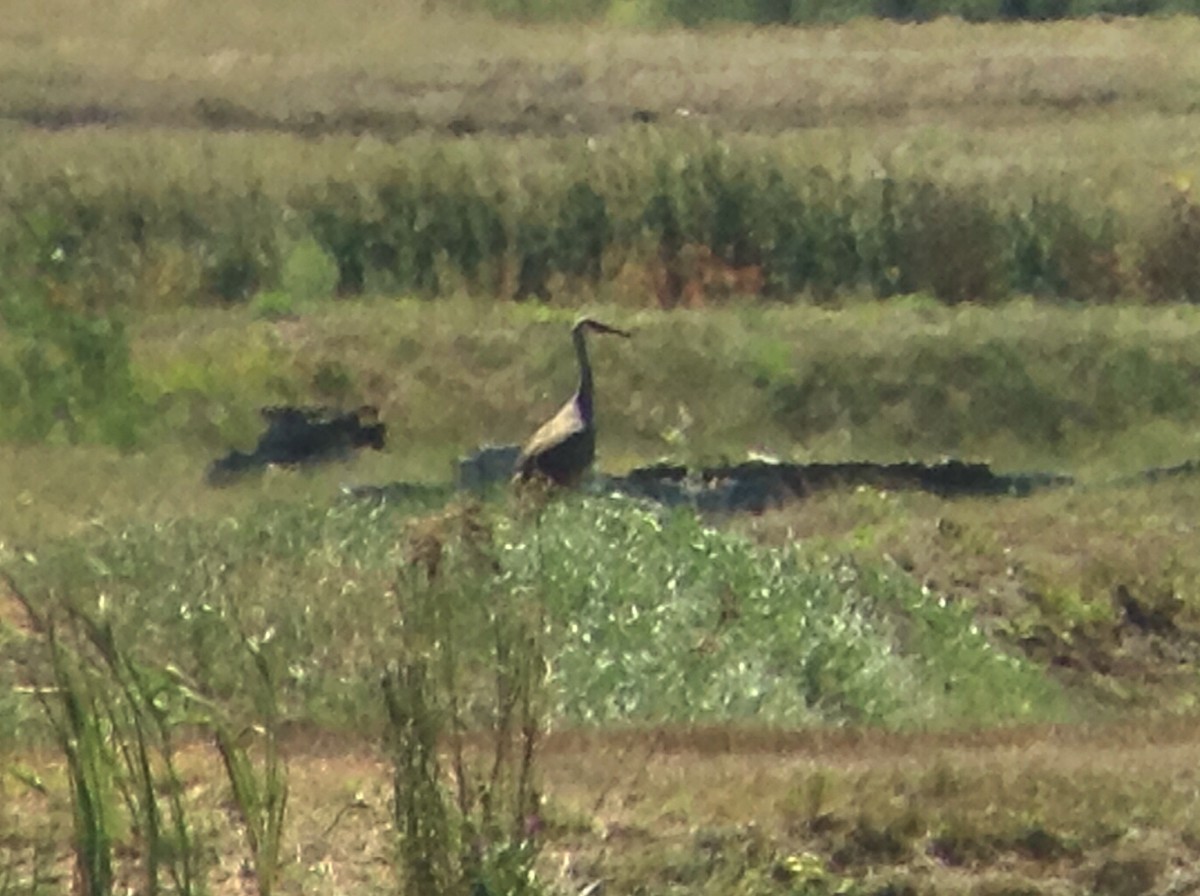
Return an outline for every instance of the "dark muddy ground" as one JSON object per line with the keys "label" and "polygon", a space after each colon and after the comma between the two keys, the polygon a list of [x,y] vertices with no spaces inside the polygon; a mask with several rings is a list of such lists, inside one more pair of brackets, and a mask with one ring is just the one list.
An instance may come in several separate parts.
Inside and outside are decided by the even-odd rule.
{"label": "dark muddy ground", "polygon": [[[598,474],[588,486],[592,492],[624,494],[670,506],[691,506],[703,511],[760,513],[821,491],[867,487],[883,491],[920,491],[944,497],[1027,496],[1038,490],[1074,485],[1074,477],[1054,472],[997,473],[986,463],[947,459],[932,463],[913,461],[889,463],[866,461],[799,463],[762,459],[750,460],[696,468],[665,462],[639,467],[617,476]],[[239,475],[275,465],[296,466],[351,460],[359,448],[384,449],[386,441],[386,424],[378,422],[376,409],[367,406],[347,412],[334,409],[281,406],[261,410],[268,427],[251,453],[233,451],[212,463],[206,476],[211,485],[226,485]],[[458,461],[454,490],[480,493],[510,480],[520,448],[516,445],[487,445]],[[1168,467],[1153,468],[1113,481],[1112,485],[1134,485],[1200,473],[1199,459]],[[451,492],[451,486],[396,482],[381,486],[361,486],[352,493],[361,497],[425,494],[430,490]]]}
{"label": "dark muddy ground", "polygon": [[267,466],[299,466],[350,459],[357,450],[366,447],[381,451],[386,445],[386,425],[377,421],[378,410],[369,406],[346,412],[328,408],[311,408],[287,406],[274,406],[261,409],[261,413],[268,426],[250,453],[235,450],[213,462],[206,473],[210,485],[224,485],[233,482],[241,475],[264,470]]}
{"label": "dark muddy ground", "polygon": [[689,504],[706,511],[761,512],[820,490],[866,486],[882,490],[919,490],[946,497],[996,495],[1023,496],[1041,488],[1072,484],[1072,477],[1051,473],[997,474],[987,464],[948,460],[932,464],[916,462],[880,463],[865,461],[805,464],[758,460],[691,470],[681,465],[662,464],[634,469],[624,476],[601,479],[604,489],[646,498],[670,505]]}
{"label": "dark muddy ground", "polygon": [[[761,512],[824,490],[868,486],[882,490],[918,490],[946,497],[997,495],[1025,496],[1039,489],[1073,484],[1073,477],[1045,472],[998,474],[987,464],[948,459],[935,463],[880,463],[865,461],[802,464],[753,458],[742,462],[694,468],[667,462],[640,467],[618,476],[597,475],[589,488],[600,493],[620,493],[671,506],[690,505],[702,511]],[[509,480],[520,446],[486,446],[459,461],[456,486],[461,490],[480,491]]]}

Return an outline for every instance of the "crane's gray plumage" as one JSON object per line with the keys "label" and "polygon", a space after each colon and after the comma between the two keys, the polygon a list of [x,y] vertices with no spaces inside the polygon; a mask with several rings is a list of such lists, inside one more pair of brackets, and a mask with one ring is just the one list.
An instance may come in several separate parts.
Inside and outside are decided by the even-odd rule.
{"label": "crane's gray plumage", "polygon": [[515,468],[515,479],[526,480],[538,476],[544,477],[556,485],[570,487],[577,485],[594,459],[595,447],[593,379],[585,339],[586,331],[630,337],[630,333],[588,318],[582,318],[573,326],[572,335],[580,372],[579,385],[575,393],[554,416],[539,428],[523,447]]}

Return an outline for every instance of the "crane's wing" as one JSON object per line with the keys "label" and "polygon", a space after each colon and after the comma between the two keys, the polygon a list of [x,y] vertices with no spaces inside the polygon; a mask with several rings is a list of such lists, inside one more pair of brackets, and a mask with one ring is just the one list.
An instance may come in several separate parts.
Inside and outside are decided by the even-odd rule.
{"label": "crane's wing", "polygon": [[573,399],[562,406],[555,416],[543,424],[524,445],[517,462],[518,470],[530,458],[542,453],[565,441],[571,437],[585,430],[586,426]]}

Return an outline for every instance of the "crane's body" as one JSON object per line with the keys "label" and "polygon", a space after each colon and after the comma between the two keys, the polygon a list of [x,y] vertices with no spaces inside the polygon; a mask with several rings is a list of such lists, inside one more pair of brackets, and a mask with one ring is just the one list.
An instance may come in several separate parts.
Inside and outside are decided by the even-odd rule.
{"label": "crane's body", "polygon": [[559,486],[572,487],[577,486],[595,458],[594,400],[593,380],[585,339],[587,331],[630,337],[630,333],[584,317],[573,326],[572,336],[580,371],[580,383],[575,393],[554,416],[540,427],[524,446],[516,463],[515,479],[526,480],[540,476]]}

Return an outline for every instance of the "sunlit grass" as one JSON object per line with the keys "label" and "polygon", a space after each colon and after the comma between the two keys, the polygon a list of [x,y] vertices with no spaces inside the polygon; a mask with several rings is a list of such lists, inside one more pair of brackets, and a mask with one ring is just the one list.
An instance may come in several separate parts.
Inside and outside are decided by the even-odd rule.
{"label": "sunlit grass", "polygon": [[[998,309],[944,309],[931,304],[865,304],[837,311],[806,307],[707,310],[704,314],[674,315],[593,306],[593,313],[625,323],[637,331],[631,343],[592,349],[599,389],[602,467],[613,470],[668,454],[697,458],[738,457],[751,447],[796,459],[890,459],[958,454],[991,460],[1006,470],[1026,466],[1124,472],[1187,460],[1197,447],[1191,433],[1190,346],[1200,330],[1200,316],[1189,307],[1072,309],[1017,302]],[[320,398],[314,382],[322,365],[334,365],[345,372],[348,394],[324,399],[378,404],[402,455],[428,457],[442,450],[444,463],[482,443],[520,441],[572,390],[576,373],[566,332],[573,311],[537,311],[471,302],[416,303],[379,300],[321,309],[281,322],[247,320],[243,312],[199,313],[145,324],[144,337],[135,341],[135,358],[148,390],[176,395],[175,383],[195,373],[212,379],[193,399],[214,413],[241,414],[239,431],[247,439],[248,408],[271,401]],[[441,479],[447,466],[435,465],[426,474]]]}
{"label": "sunlit grass", "polygon": [[[800,504],[736,523],[737,528],[766,543],[822,545],[865,557],[885,557],[944,599],[971,606],[980,625],[994,638],[1054,667],[1059,680],[1127,710],[1142,707],[1157,713],[1188,714],[1195,710],[1195,671],[1183,647],[1200,621],[1200,568],[1187,546],[1192,535],[1200,492],[1193,477],[1177,477],[1150,484],[1133,476],[1126,484],[1095,484],[1039,494],[1020,500],[988,498],[947,501],[933,496],[863,490],[816,495]],[[1178,657],[1163,665],[1162,656]]]}
{"label": "sunlit grass", "polygon": [[638,30],[600,25],[524,26],[407,1],[380,7],[315,0],[279,8],[248,9],[226,2],[197,7],[178,1],[144,5],[118,21],[77,0],[68,0],[15,18],[0,33],[17,76],[9,81],[10,100],[79,103],[100,98],[111,104],[119,86],[132,112],[155,115],[206,95],[230,97],[247,107],[277,114],[353,106],[386,110],[412,102],[386,89],[391,78],[437,86],[450,94],[439,102],[479,113],[479,94],[505,95],[502,73],[535,90],[554,81],[557,67],[574,66],[583,78],[559,86],[588,98],[619,98],[634,108],[731,114],[746,97],[761,124],[767,124],[766,109],[794,124],[793,110],[820,118],[826,115],[963,115],[980,122],[1005,109],[1023,118],[1129,106],[1186,112],[1196,61],[1190,50],[1197,27],[1191,18],[973,25],[949,19],[918,25],[862,20],[844,26],[798,29]]}
{"label": "sunlit grass", "polygon": [[[936,601],[903,572],[877,560],[836,555],[823,549],[765,548],[701,525],[693,516],[642,508],[629,501],[588,499],[551,504],[462,505],[431,514],[420,504],[257,505],[217,519],[200,517],[90,529],[33,551],[5,552],[4,567],[13,576],[2,625],[12,650],[2,675],[16,700],[0,704],[15,746],[34,746],[46,731],[27,711],[36,694],[61,710],[59,733],[72,766],[97,775],[73,801],[79,825],[105,824],[103,842],[75,847],[107,876],[138,873],[126,859],[145,842],[141,832],[120,827],[108,788],[133,729],[109,728],[104,719],[156,719],[155,747],[170,757],[168,792],[182,832],[203,821],[207,789],[182,790],[175,757],[196,724],[216,731],[238,808],[253,831],[248,843],[259,876],[286,892],[296,870],[277,866],[288,773],[272,739],[259,768],[247,745],[261,722],[269,739],[284,731],[381,733],[380,670],[400,656],[420,663],[430,635],[455,648],[429,669],[449,676],[453,737],[490,724],[488,645],[497,608],[531,610],[547,656],[532,672],[548,682],[535,711],[554,727],[735,721],[754,727],[803,724],[821,729],[866,723],[907,730],[1074,717],[1073,701],[1036,666],[988,642],[965,608]],[[62,849],[31,833],[16,839],[6,867],[26,873],[25,847]],[[57,687],[44,688],[42,651],[52,630]],[[204,823],[196,832],[204,844],[223,837],[221,825]],[[152,779],[130,811],[153,812]],[[80,730],[100,761],[72,751]],[[436,631],[419,627],[419,608],[442,621]],[[110,667],[121,690],[104,691],[103,672]],[[553,821],[560,802],[552,800],[535,803]],[[314,833],[306,809],[301,809],[303,838]],[[349,805],[369,808],[360,788]],[[29,613],[9,606],[18,593]],[[208,858],[203,873],[220,875]]]}
{"label": "sunlit grass", "polygon": [[[1052,687],[1019,659],[995,652],[962,610],[934,602],[906,575],[870,560],[848,561],[824,552],[761,551],[735,537],[703,529],[690,514],[662,515],[627,502],[592,501],[546,510],[525,521],[496,518],[497,579],[491,582],[448,553],[446,576],[461,576],[446,601],[533,601],[547,620],[547,651],[554,682],[553,717],[574,723],[751,720],[766,724],[962,725],[991,720],[1042,718],[1068,711]],[[71,603],[108,620],[117,641],[149,657],[165,655],[214,699],[244,703],[239,638],[229,638],[226,628],[286,659],[287,675],[276,684],[281,712],[290,721],[343,728],[378,728],[378,704],[371,697],[405,614],[395,580],[411,552],[431,550],[423,539],[406,548],[412,510],[348,504],[328,508],[277,507],[214,520],[193,520],[96,530],[10,562],[33,601],[49,601],[54,594],[70,595]]]}
{"label": "sunlit grass", "polygon": [[[941,896],[1003,887],[1029,893],[1091,893],[1122,875],[1145,886],[1156,879],[1186,879],[1196,855],[1194,724],[1122,727],[1036,728],[946,736],[768,733],[723,728],[550,735],[543,758],[546,827],[538,879],[548,887],[575,890],[600,877],[612,893],[639,893],[646,889],[741,896],[779,891],[778,879],[797,872],[813,875],[808,893],[872,893],[891,884]],[[356,741],[300,735],[288,742],[293,790],[288,842],[294,852],[281,870],[280,893],[302,893],[336,884],[343,893],[373,893],[394,885],[389,868],[395,850],[389,824],[390,783],[381,753]],[[47,893],[69,886],[69,874],[52,822],[65,820],[52,799],[10,777],[1,780],[0,831],[6,832],[0,854],[11,859],[12,883],[28,885],[35,868]],[[211,750],[192,746],[180,752],[179,764],[200,806],[217,815],[221,789],[211,786],[218,761]],[[240,845],[231,830],[213,845],[220,862],[213,879],[215,893],[235,890]],[[20,766],[54,793],[62,785],[54,769],[36,757]]]}

